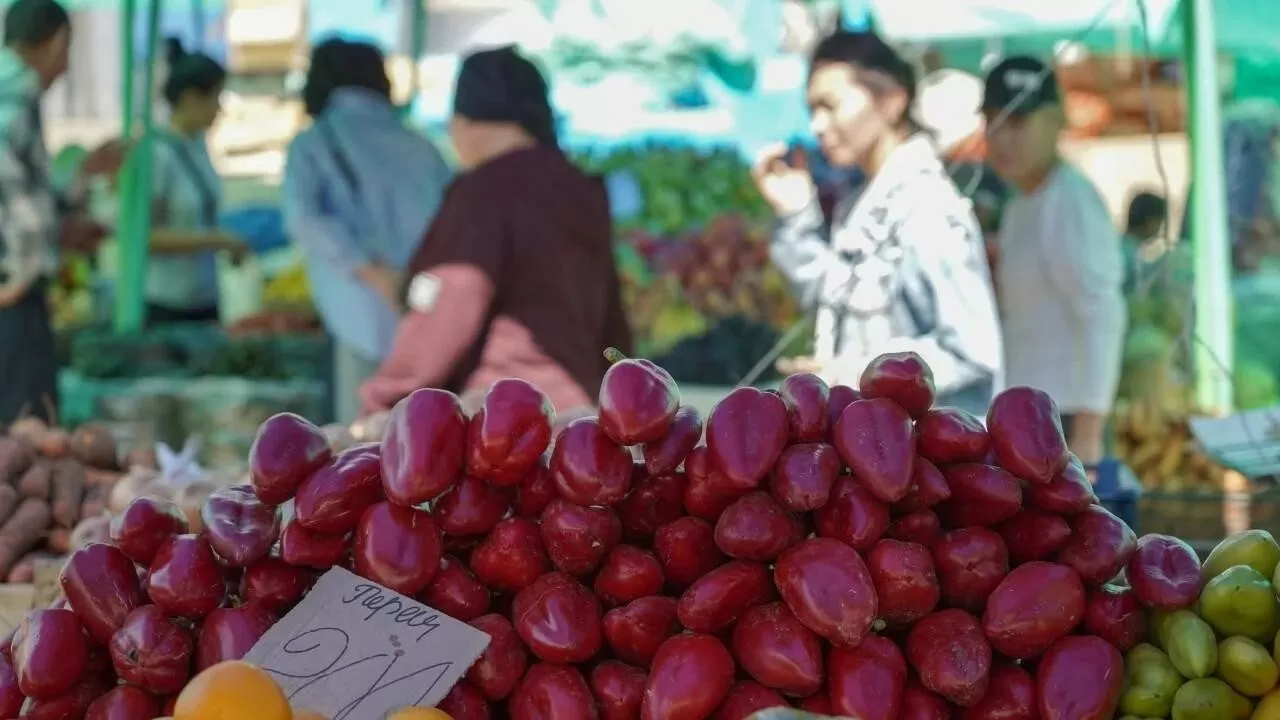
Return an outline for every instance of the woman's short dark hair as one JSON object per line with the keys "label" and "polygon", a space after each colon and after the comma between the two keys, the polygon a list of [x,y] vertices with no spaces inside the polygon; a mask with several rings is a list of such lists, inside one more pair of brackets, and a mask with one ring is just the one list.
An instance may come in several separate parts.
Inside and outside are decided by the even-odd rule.
{"label": "woman's short dark hair", "polygon": [[67,11],[57,0],[15,0],[4,13],[4,21],[3,40],[5,45],[21,44],[32,45],[41,45],[49,41],[60,31],[70,26],[70,19]]}
{"label": "woman's short dark hair", "polygon": [[166,54],[168,65],[168,75],[162,89],[163,97],[172,106],[176,106],[186,91],[194,91],[206,95],[212,95],[220,91],[224,85],[227,77],[227,71],[223,66],[211,57],[202,53],[188,53],[179,39],[171,37],[166,39]]}
{"label": "woman's short dark hair", "polygon": [[333,91],[346,87],[360,88],[373,92],[390,100],[391,84],[387,74],[385,57],[378,47],[370,43],[333,38],[322,42],[313,48],[302,96],[306,112],[313,117],[319,115],[325,108]]}
{"label": "woman's short dark hair", "polygon": [[916,100],[917,84],[915,69],[898,52],[874,32],[855,32],[840,30],[826,37],[818,44],[813,53],[810,72],[824,64],[844,64],[855,70],[871,71],[860,80],[874,95],[896,89],[901,90],[905,94],[907,101],[903,120],[914,128],[918,127],[910,115],[910,109]]}
{"label": "woman's short dark hair", "polygon": [[1166,218],[1168,208],[1166,199],[1151,192],[1144,191],[1136,194],[1129,203],[1126,231],[1135,232],[1140,230],[1149,223],[1157,221],[1163,222]]}

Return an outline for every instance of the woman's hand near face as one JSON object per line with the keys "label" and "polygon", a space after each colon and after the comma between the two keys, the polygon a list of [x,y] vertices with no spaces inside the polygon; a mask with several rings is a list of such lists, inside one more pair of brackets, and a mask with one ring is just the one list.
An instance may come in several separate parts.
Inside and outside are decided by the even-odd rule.
{"label": "woman's hand near face", "polygon": [[753,175],[759,191],[778,216],[785,216],[795,214],[817,200],[817,193],[802,152],[798,154],[799,161],[795,167],[787,162],[788,148],[782,144],[776,144],[765,149],[758,157],[753,170]]}

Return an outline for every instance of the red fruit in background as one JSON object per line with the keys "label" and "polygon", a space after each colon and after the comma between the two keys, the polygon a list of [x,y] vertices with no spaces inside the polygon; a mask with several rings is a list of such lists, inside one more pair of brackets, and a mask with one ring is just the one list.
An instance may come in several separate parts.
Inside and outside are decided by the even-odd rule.
{"label": "red fruit in background", "polygon": [[889,507],[852,477],[841,477],[835,482],[829,502],[814,513],[814,523],[818,536],[835,539],[861,551],[869,550],[883,536],[890,524]]}
{"label": "red fruit in background", "polygon": [[725,561],[725,557],[717,547],[714,538],[714,529],[705,520],[687,516],[659,528],[654,537],[653,549],[662,565],[667,582],[680,588],[688,585]]}
{"label": "red fruit in background", "polygon": [[996,530],[1000,533],[1008,550],[1012,564],[1017,565],[1031,561],[1051,559],[1063,546],[1071,533],[1070,526],[1063,517],[1031,508],[1024,508],[1011,518],[997,526]]}
{"label": "red fruit in background", "polygon": [[1000,664],[991,669],[988,691],[978,703],[964,710],[959,720],[1038,720],[1035,698],[1035,683],[1031,675],[1021,667],[1011,664]]}
{"label": "red fruit in background", "polygon": [[596,594],[608,605],[621,605],[642,597],[660,594],[664,581],[661,564],[654,553],[629,545],[620,545],[612,550],[605,559],[595,580],[594,587]]}
{"label": "red fruit in background", "polygon": [[487,613],[490,603],[490,591],[481,584],[466,566],[452,556],[444,555],[441,559],[439,567],[433,579],[417,597],[421,602],[458,620],[468,622]]}
{"label": "red fruit in background", "polygon": [[1129,561],[1137,547],[1136,535],[1128,525],[1107,510],[1099,506],[1092,506],[1071,517],[1071,534],[1059,553],[1057,561],[1076,570],[1087,585],[1098,585],[1113,579]]}
{"label": "red fruit in background", "polygon": [[1133,590],[1112,585],[1104,585],[1089,593],[1083,617],[1085,631],[1109,642],[1122,652],[1126,652],[1141,641],[1146,629],[1146,619],[1143,605]]}
{"label": "red fruit in background", "polygon": [[681,406],[675,415],[670,427],[662,438],[645,444],[641,450],[645,468],[650,475],[657,475],[673,472],[685,459],[701,439],[703,432],[703,420],[698,410],[692,406]]}
{"label": "red fruit in background", "polygon": [[791,708],[790,704],[778,693],[755,682],[741,681],[732,686],[714,717],[717,720],[748,720],[757,712],[772,708]]}
{"label": "red fruit in background", "polygon": [[885,353],[872,360],[860,377],[859,390],[864,398],[885,398],[893,401],[914,417],[921,417],[930,409],[935,398],[934,378],[930,368],[919,355],[913,352]]}
{"label": "red fruit in background", "polygon": [[92,638],[100,644],[106,644],[132,611],[146,602],[140,586],[134,564],[116,547],[95,542],[74,552],[63,565],[59,580],[60,586],[69,606],[79,617]]}
{"label": "red fruit in background", "polygon": [[766,562],[773,560],[785,550],[803,539],[804,530],[798,519],[789,513],[765,492],[755,491],[740,498],[727,507],[716,522],[714,534],[717,547],[727,555],[739,559]]}
{"label": "red fruit in background", "polygon": [[273,505],[278,505],[292,498],[300,485],[312,474],[331,460],[333,455],[327,438],[321,429],[300,416],[290,413],[277,413],[261,424],[249,451],[249,472],[253,489],[261,501]]}
{"label": "red fruit in background", "polygon": [[1031,484],[1026,487],[1024,496],[1028,505],[1047,512],[1065,515],[1071,515],[1087,509],[1096,499],[1092,486],[1083,466],[1075,456],[1071,454],[1067,465],[1047,484]]}
{"label": "red fruit in background", "polygon": [[453,720],[487,720],[491,717],[489,706],[484,697],[470,684],[464,680],[460,680],[436,706],[438,710],[447,714]]}
{"label": "red fruit in background", "polygon": [[889,538],[911,542],[930,547],[941,538],[943,534],[940,522],[936,514],[931,509],[907,514],[893,520],[885,531],[884,536]]}
{"label": "red fruit in background", "polygon": [[0,657],[0,716],[11,718],[18,718],[26,699],[18,685],[17,676],[8,657]]}
{"label": "red fruit in background", "polygon": [[430,388],[417,390],[396,403],[388,415],[386,427],[380,443],[383,490],[388,500],[401,505],[412,506],[434,499],[451,486],[462,468],[467,444],[467,420],[458,397],[451,392]]}
{"label": "red fruit in background", "polygon": [[146,594],[153,602],[170,615],[195,619],[205,616],[221,605],[226,591],[222,568],[211,546],[200,536],[186,534],[171,537],[161,545],[150,567],[146,582]]}
{"label": "red fruit in background", "polygon": [[783,451],[771,472],[769,486],[772,496],[788,510],[800,512],[818,509],[827,504],[833,487],[840,473],[842,466],[838,453],[833,446],[818,442],[791,445]]}
{"label": "red fruit in background", "polygon": [[677,609],[678,617],[684,628],[697,632],[716,633],[726,628],[736,620],[741,613],[754,606],[767,602],[773,598],[774,594],[767,567],[757,563],[735,560],[718,567],[697,580],[682,594]]}
{"label": "red fruit in background", "polygon": [[470,567],[480,581],[490,588],[501,592],[514,593],[529,585],[549,569],[550,563],[541,539],[539,526],[533,521],[523,518],[507,518],[499,523],[471,553]]}
{"label": "red fruit in background", "polygon": [[951,720],[952,715],[951,708],[946,701],[920,684],[918,680],[912,679],[907,684],[903,692],[899,720]]}
{"label": "red fruit in background", "polygon": [[78,718],[84,716],[91,704],[107,692],[111,686],[107,679],[96,677],[89,677],[64,694],[51,698],[33,699],[22,716],[23,720],[63,720],[67,718]]}
{"label": "red fruit in background", "polygon": [[561,664],[585,662],[595,655],[603,643],[600,602],[590,590],[565,573],[553,572],[543,576],[517,594],[512,606],[513,624],[521,638],[533,653],[542,661]]}
{"label": "red fruit in background", "polygon": [[722,473],[712,463],[709,450],[705,447],[700,447],[689,453],[684,466],[687,483],[684,488],[682,502],[686,511],[693,516],[714,522],[727,507],[750,490],[737,487]]}
{"label": "red fruit in background", "polygon": [[828,655],[827,668],[829,694],[833,711],[839,715],[854,717],[860,720],[898,720],[902,697],[907,679],[906,661],[895,643],[881,636],[869,635],[854,649],[833,648]]}
{"label": "red fruit in background", "polygon": [[368,507],[384,499],[381,476],[381,456],[379,444],[365,443],[345,450],[303,482],[295,496],[294,519],[310,531],[325,533],[346,533],[354,530],[363,511]]}
{"label": "red fruit in background", "polygon": [[861,398],[861,394],[854,388],[844,385],[835,385],[830,387],[827,400],[827,418],[828,433],[826,439],[830,442],[837,421],[840,415],[849,404]]}
{"label": "red fruit in background", "polygon": [[467,473],[498,486],[509,486],[518,483],[533,469],[551,443],[554,421],[554,409],[549,399],[533,385],[523,380],[510,378],[496,381],[486,394],[481,407],[467,423],[465,465]]}
{"label": "red fruit in background", "polygon": [[621,540],[621,524],[616,514],[608,508],[580,506],[557,498],[545,509],[540,521],[540,528],[543,544],[552,563],[559,570],[576,575],[582,575],[594,572],[606,556]]}
{"label": "red fruit in background", "polygon": [[109,527],[109,535],[112,543],[131,560],[139,564],[149,565],[161,543],[171,536],[188,533],[188,523],[185,515],[178,505],[168,500],[143,496],[136,498],[127,506],[123,513],[112,518]]}
{"label": "red fruit in background", "polygon": [[658,528],[683,516],[682,506],[684,499],[685,483],[684,476],[679,474],[662,474],[642,477],[634,481],[631,492],[616,507],[626,537],[641,541],[651,539]]}
{"label": "red fruit in background", "polygon": [[840,542],[826,538],[807,539],[786,552],[777,560],[774,570],[774,579],[779,593],[790,609],[803,624],[838,647],[856,647],[870,629],[878,611],[874,585],[865,564],[856,551]]}
{"label": "red fruit in background", "polygon": [[832,712],[832,708],[830,700],[828,696],[824,694],[816,694],[803,699],[798,702],[796,706],[797,708],[806,712],[814,713],[824,715],[828,715]]}
{"label": "red fruit in background", "polygon": [[354,570],[357,574],[403,595],[413,596],[425,588],[437,572],[442,555],[442,540],[440,532],[430,513],[416,508],[381,502],[367,509],[362,516],[355,533],[353,550]]}
{"label": "red fruit in background", "polygon": [[732,631],[732,649],[745,671],[763,685],[793,696],[808,696],[822,688],[824,678],[821,640],[800,622],[784,603],[776,602],[750,608],[740,616]]}
{"label": "red fruit in background", "polygon": [[1014,516],[1021,507],[1022,499],[1021,482],[1011,474],[998,467],[975,463],[966,463],[948,466],[943,472],[951,491],[951,497],[943,507],[952,527],[994,526]]}
{"label": "red fruit in background", "polygon": [[89,705],[84,720],[151,720],[161,715],[160,703],[151,695],[135,686],[123,685],[112,689]]}
{"label": "red fruit in background", "polygon": [[280,557],[287,563],[298,566],[324,570],[343,563],[347,557],[347,533],[317,533],[307,530],[294,520],[290,520],[285,525],[280,538]]}
{"label": "red fruit in background", "polygon": [[210,494],[201,507],[201,520],[203,528],[203,535],[221,559],[233,567],[245,567],[266,556],[277,541],[280,530],[280,519],[275,507],[259,500],[249,486],[238,486],[219,489]]}
{"label": "red fruit in background", "polygon": [[1090,636],[1069,636],[1060,640],[1046,652],[1038,664],[1036,674],[1036,695],[1039,715],[1042,720],[1105,720],[1114,717],[1121,690],[1124,670],[1122,657],[1117,649],[1101,638]]}
{"label": "red fruit in background", "polygon": [[647,668],[663,641],[680,630],[677,614],[678,600],[663,596],[652,596],[635,600],[621,607],[615,608],[605,613],[602,623],[605,639],[613,653],[622,660]]}
{"label": "red fruit in background", "polygon": [[918,455],[914,460],[911,486],[906,496],[894,506],[895,511],[905,513],[915,512],[931,508],[950,499],[952,492],[943,474],[933,463]]}
{"label": "red fruit in background", "polygon": [[192,674],[192,663],[195,652],[195,643],[190,633],[176,621],[169,618],[158,606],[150,605],[139,608],[129,615],[125,623],[112,637],[109,647],[112,665],[120,678],[151,693],[162,695],[176,693],[184,687]]}
{"label": "red fruit in background", "polygon": [[642,670],[617,661],[609,660],[598,664],[590,671],[589,684],[600,712],[601,720],[631,720],[638,718],[648,675]]}
{"label": "red fruit in background", "polygon": [[246,603],[256,603],[268,610],[282,615],[298,603],[315,582],[315,575],[303,568],[291,565],[278,558],[268,557],[262,559],[245,569],[240,581],[239,596]]}
{"label": "red fruit in background", "polygon": [[990,595],[1009,571],[1008,551],[1000,536],[987,528],[967,528],[946,533],[931,549],[944,601],[949,605],[977,613],[982,611]]}
{"label": "red fruit in background", "polygon": [[1127,564],[1126,577],[1136,596],[1146,606],[1162,610],[1176,610],[1191,607],[1199,597],[1200,583],[1200,563],[1197,554],[1188,544],[1180,539],[1166,535],[1148,534],[1138,540],[1136,550]]}
{"label": "red fruit in background", "polygon": [[738,489],[754,489],[768,473],[786,445],[789,434],[789,421],[785,404],[779,396],[755,388],[739,387],[727,394],[713,409],[708,419],[706,429],[706,441],[712,464]]}
{"label": "red fruit in background", "polygon": [[518,517],[533,518],[539,517],[545,508],[557,495],[548,465],[550,456],[544,455],[514,488],[511,505],[514,512]]}
{"label": "red fruit in background", "polygon": [[196,644],[195,667],[197,673],[219,662],[242,659],[278,619],[262,607],[246,605],[235,608],[220,608],[209,615],[200,626]]}
{"label": "red fruit in background", "polygon": [[89,651],[87,636],[79,619],[70,609],[48,609],[28,611],[16,633],[12,651],[12,663],[21,691],[26,697],[36,699],[54,698],[69,691],[85,676]]}
{"label": "red fruit in background", "polygon": [[987,429],[992,441],[992,447],[1002,467],[1019,478],[1031,483],[1047,484],[1065,467],[1068,457],[1068,450],[1061,423],[1058,407],[1048,394],[1040,390],[1023,386],[1016,386],[1000,392],[993,400],[987,415]]}
{"label": "red fruit in background", "polygon": [[558,437],[552,452],[550,466],[554,483],[560,496],[568,501],[581,505],[612,505],[622,500],[629,490],[633,465],[629,450],[606,437],[595,417],[579,418],[568,424]]}
{"label": "red fruit in background", "polygon": [[981,420],[966,411],[952,407],[933,408],[916,421],[919,454],[934,463],[943,464],[970,462],[983,462],[991,446],[991,439]]}
{"label": "red fruit in background", "polygon": [[470,625],[491,637],[489,644],[466,674],[466,680],[471,684],[490,702],[497,702],[507,697],[517,686],[529,663],[528,653],[516,630],[506,618],[498,614],[488,614],[471,621]]}
{"label": "red fruit in background", "polygon": [[983,629],[993,648],[1004,656],[1017,659],[1030,659],[1039,655],[1055,642],[1075,629],[1083,616],[1085,607],[1085,591],[1078,575],[1069,567],[1045,562],[1031,562],[1013,569],[999,584],[988,600],[983,617]]}
{"label": "red fruit in background", "polygon": [[866,555],[866,565],[876,588],[880,617],[891,625],[906,625],[932,612],[939,601],[941,593],[932,558],[927,548],[915,543],[886,539],[877,543]]}
{"label": "red fruit in background", "polygon": [[958,609],[947,609],[922,618],[909,631],[906,648],[907,656],[925,687],[961,707],[968,707],[977,703],[987,691],[992,657],[992,650],[977,619],[965,611]]}
{"label": "red fruit in background", "polygon": [[442,533],[453,535],[478,535],[488,532],[506,515],[510,505],[510,493],[504,489],[491,486],[483,480],[470,476],[464,476],[432,504],[432,513]]}
{"label": "red fruit in background", "polygon": [[540,663],[531,667],[510,699],[508,708],[510,720],[545,720],[552,718],[559,720],[596,720],[598,713],[589,688],[578,669],[568,666]]}
{"label": "red fruit in background", "polygon": [[680,405],[680,393],[674,380],[668,372],[650,361],[641,359],[615,359],[605,372],[599,392],[598,411],[600,427],[609,438],[622,445],[633,445],[656,441],[663,437],[671,426]]}
{"label": "red fruit in background", "polygon": [[850,403],[840,415],[833,432],[833,444],[852,473],[876,498],[887,504],[901,500],[910,491],[915,455],[915,433],[909,413],[893,401],[885,398],[860,399]]}
{"label": "red fruit in background", "polygon": [[790,375],[782,381],[779,391],[787,411],[789,423],[789,438],[792,443],[819,443],[824,441],[829,430],[828,405],[829,388],[822,379],[810,373]]}
{"label": "red fruit in background", "polygon": [[733,659],[720,640],[710,634],[684,633],[667,639],[658,650],[650,669],[640,716],[642,720],[666,720],[674,718],[708,718],[725,698],[733,683],[735,670]]}

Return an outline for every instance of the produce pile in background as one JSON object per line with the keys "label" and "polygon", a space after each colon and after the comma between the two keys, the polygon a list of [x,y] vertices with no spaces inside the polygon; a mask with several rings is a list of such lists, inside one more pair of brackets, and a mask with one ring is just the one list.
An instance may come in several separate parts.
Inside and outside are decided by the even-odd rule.
{"label": "produce pile in background", "polygon": [[[61,573],[65,599],[29,615],[0,662],[0,716],[15,716],[24,702],[51,718],[54,706],[78,712],[123,680],[162,704],[203,668],[242,657],[328,567],[340,566],[470,624],[490,636],[490,645],[439,706],[456,720],[620,717],[742,720],[761,708],[788,707],[873,720],[967,717],[1110,718],[1129,696],[1122,653],[1144,637],[1146,612],[1190,609],[1199,596],[1201,567],[1186,543],[1162,535],[1143,538],[1098,503],[1082,465],[1068,453],[1052,399],[1033,388],[1011,388],[996,398],[985,422],[951,408],[934,408],[932,373],[917,355],[902,352],[873,360],[857,388],[824,385],[815,375],[790,376],[779,392],[734,388],[704,419],[681,399],[672,376],[649,361],[615,358],[600,387],[600,416],[575,419],[558,430],[545,395],[520,379],[497,381],[470,420],[452,393],[424,388],[403,399],[386,418],[381,442],[350,445],[299,417],[281,413],[262,425],[249,456],[251,485],[215,490],[201,506],[199,533],[175,503],[142,496],[112,521],[108,540],[74,552]],[[1269,638],[1276,632],[1276,600],[1267,577],[1280,557],[1278,548],[1257,570],[1234,567],[1225,574],[1247,592],[1221,595],[1237,612],[1220,614],[1223,635]],[[1175,718],[1228,718],[1247,706],[1228,663],[1197,661],[1171,698]],[[1182,642],[1184,621],[1170,621],[1158,635],[1167,650]],[[1271,688],[1258,681],[1242,690],[1257,698]],[[1199,600],[1202,615],[1211,605],[1213,580]],[[282,522],[279,506],[293,500],[294,515]],[[1255,560],[1233,554],[1226,567]]]}
{"label": "produce pile in background", "polygon": [[[619,253],[624,300],[641,355],[664,357],[664,363],[679,381],[732,385],[767,351],[779,334],[800,318],[800,310],[782,274],[768,262],[768,234],[737,215],[722,215],[711,220],[705,228],[668,238],[636,231],[624,237]],[[689,366],[709,363],[717,355],[715,366],[723,376]],[[718,326],[731,319],[735,327],[732,333],[722,332]],[[749,337],[768,337],[762,347]],[[737,365],[745,365],[733,376]]]}

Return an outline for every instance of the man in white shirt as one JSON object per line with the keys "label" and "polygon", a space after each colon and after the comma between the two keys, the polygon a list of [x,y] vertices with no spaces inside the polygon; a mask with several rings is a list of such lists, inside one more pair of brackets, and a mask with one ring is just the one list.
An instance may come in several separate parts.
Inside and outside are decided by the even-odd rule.
{"label": "man in white shirt", "polygon": [[1123,253],[1120,235],[1094,185],[1058,155],[1058,137],[1065,123],[1058,87],[1050,67],[1030,57],[1012,57],[995,66],[985,81],[983,107],[988,125],[989,160],[995,171],[1018,192],[1005,210],[998,240],[997,281],[1004,334],[1008,385],[1029,385],[1049,392],[1060,408],[1069,446],[1086,464],[1099,462],[1104,456],[1104,430],[1119,380],[1126,316],[1123,294]]}

